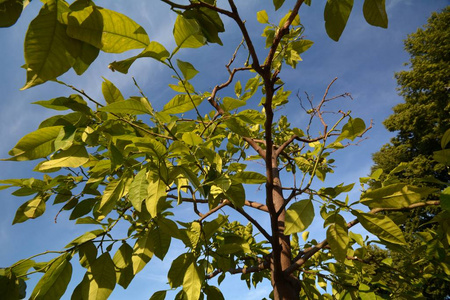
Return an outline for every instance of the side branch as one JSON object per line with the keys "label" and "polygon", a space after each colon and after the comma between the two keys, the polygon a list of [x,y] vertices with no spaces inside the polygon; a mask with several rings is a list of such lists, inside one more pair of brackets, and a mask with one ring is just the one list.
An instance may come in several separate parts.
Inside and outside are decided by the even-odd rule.
{"label": "side branch", "polygon": [[219,274],[224,273],[222,272],[227,272],[231,274],[245,274],[259,272],[265,270],[269,268],[269,263],[265,261],[255,266],[247,267],[232,269],[225,271],[218,269],[211,273],[206,275],[205,278],[207,279],[211,279]]}
{"label": "side branch", "polygon": [[297,1],[290,15],[283,26],[278,31],[273,41],[268,55],[266,59],[263,67],[269,67],[272,63],[275,54],[278,46],[281,41],[282,37],[288,33],[290,25],[291,25],[297,15],[301,5],[302,5],[303,1],[304,0],[297,0]]}
{"label": "side branch", "polygon": [[[302,251],[295,257],[291,266],[284,270],[285,275],[290,275],[295,271],[303,266],[308,260],[310,258],[316,253],[326,247],[328,243],[326,239],[325,240],[313,247],[306,249]],[[368,212],[374,214],[385,211],[407,211],[415,208],[440,205],[440,200],[435,200],[433,201],[429,201],[417,203],[411,205],[406,207],[400,208],[375,208]],[[349,229],[360,222],[356,219],[346,224]]]}

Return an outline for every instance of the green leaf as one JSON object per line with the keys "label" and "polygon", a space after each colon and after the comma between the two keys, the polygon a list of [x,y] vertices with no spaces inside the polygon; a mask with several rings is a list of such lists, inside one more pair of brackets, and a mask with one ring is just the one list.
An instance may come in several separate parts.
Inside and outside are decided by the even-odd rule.
{"label": "green leaf", "polygon": [[[339,221],[331,224],[328,228],[326,233],[327,241],[331,248],[331,251],[337,260],[342,262],[345,261],[347,254],[347,249],[349,241],[348,233],[347,229],[347,225],[344,220],[344,222]],[[341,220],[340,218],[335,220]]]}
{"label": "green leaf", "polygon": [[83,286],[82,295],[83,293],[83,299],[93,299],[100,300],[107,299],[112,292],[115,287],[116,283],[116,273],[114,268],[114,264],[110,256],[109,252],[105,252],[95,260],[95,261],[91,266],[90,270],[87,271],[88,284]]}
{"label": "green leaf", "polygon": [[104,233],[104,230],[100,229],[99,229],[91,231],[87,232],[86,232],[69,243],[65,248],[70,248],[70,247],[79,245],[91,240],[95,239],[99,235]]}
{"label": "green leaf", "polygon": [[235,182],[245,184],[261,184],[266,182],[267,180],[265,176],[259,173],[250,171],[244,171],[242,172],[238,172],[234,175],[230,176],[231,179]]}
{"label": "green leaf", "polygon": [[142,98],[133,98],[123,101],[114,102],[107,105],[98,109],[100,111],[108,112],[112,113],[121,114],[130,114],[134,115],[145,114],[151,114],[151,110],[149,108],[149,104],[145,98],[141,97]]}
{"label": "green leaf", "polygon": [[445,150],[441,150],[433,152],[433,159],[447,166],[449,166],[450,164],[450,149],[443,149]]}
{"label": "green leaf", "polygon": [[29,219],[34,219],[40,216],[44,213],[46,208],[45,201],[42,194],[38,194],[35,198],[26,202],[19,207],[17,211],[12,224],[21,223]]}
{"label": "green leaf", "polygon": [[345,27],[351,12],[353,5],[353,0],[327,0],[324,12],[325,25],[326,31],[329,37],[336,41],[338,41]]}
{"label": "green leaf", "polygon": [[239,119],[235,117],[233,117],[226,120],[225,123],[227,125],[228,129],[237,134],[241,136],[248,137],[252,136],[248,128],[244,122]]}
{"label": "green leaf", "polygon": [[53,80],[68,71],[75,61],[72,53],[81,46],[80,42],[69,37],[66,33],[66,26],[59,21],[62,13],[69,11],[67,2],[60,0],[48,0],[42,7],[38,15],[30,24],[25,39],[24,50],[27,75],[27,82],[22,89],[26,89],[49,80]]}
{"label": "green leaf", "polygon": [[133,265],[133,273],[136,274],[142,270],[145,266],[151,259],[153,257],[152,244],[153,243],[150,230],[142,233],[137,240],[134,246],[132,259]]}
{"label": "green leaf", "polygon": [[133,264],[132,263],[133,248],[125,242],[121,245],[115,254],[113,258],[114,265],[119,269],[123,269]]}
{"label": "green leaf", "polygon": [[124,192],[124,188],[122,178],[111,182],[107,185],[103,193],[102,199],[99,205],[98,210],[99,215],[97,219],[101,220],[107,216],[112,210],[115,206],[118,201],[122,198]]}
{"label": "green leaf", "polygon": [[23,0],[4,0],[0,2],[0,27],[9,27],[15,24],[22,12],[23,8]]}
{"label": "green leaf", "polygon": [[185,274],[189,266],[195,262],[195,258],[192,253],[183,253],[174,260],[173,261],[171,265],[170,269],[168,273],[168,278],[169,284],[171,288],[175,288],[180,286],[182,285],[184,280]]}
{"label": "green leaf", "polygon": [[287,210],[286,213],[284,234],[289,235],[298,232],[303,231],[308,228],[308,227],[312,222],[314,218],[314,209],[311,198],[306,200],[302,200],[292,204]]}
{"label": "green leaf", "polygon": [[366,213],[362,213],[354,211],[352,213],[356,216],[358,220],[364,228],[381,239],[391,243],[401,245],[405,245],[406,243],[405,239],[401,230],[389,217],[381,215],[375,215]]}
{"label": "green leaf", "polygon": [[85,148],[85,146],[81,145],[74,145],[68,149],[60,152],[52,156],[51,160],[42,163],[38,168],[41,171],[50,169],[55,168],[64,167],[75,168],[80,166],[84,164],[89,161],[89,156]]}
{"label": "green leaf", "polygon": [[148,189],[147,173],[147,169],[142,169],[137,173],[132,182],[129,189],[129,198],[134,208],[139,212],[141,211],[142,203],[147,197],[148,195],[147,189]]}
{"label": "green leaf", "polygon": [[240,184],[233,184],[227,189],[225,193],[224,193],[226,197],[228,197],[232,204],[236,207],[241,208],[244,206],[245,202],[246,195],[245,194],[245,190],[242,184],[238,183]]}
{"label": "green leaf", "polygon": [[275,10],[277,10],[284,4],[285,0],[273,0],[273,5],[274,3]]}
{"label": "green leaf", "polygon": [[104,81],[102,83],[102,93],[104,97],[107,104],[111,104],[115,102],[120,102],[125,100],[122,94],[118,88],[110,81],[103,77]]}
{"label": "green leaf", "polygon": [[152,217],[156,217],[159,211],[159,206],[162,201],[164,201],[167,195],[167,187],[164,181],[160,177],[158,173],[150,171],[147,178],[149,182],[148,189],[148,196],[145,201],[146,207],[148,211]]}
{"label": "green leaf", "polygon": [[207,300],[225,300],[225,299],[221,291],[217,287],[208,285],[203,289],[207,296]]}
{"label": "green leaf", "polygon": [[196,95],[190,95],[180,94],[178,95],[177,95],[173,98],[165,105],[164,104],[164,108],[162,112],[170,114],[174,114],[183,113],[187,112],[191,110],[196,106],[200,105],[203,100],[205,100],[201,97]]}
{"label": "green leaf", "polygon": [[450,129],[447,129],[443,136],[441,140],[441,145],[442,149],[445,149],[450,142]]}
{"label": "green leaf", "polygon": [[139,54],[130,58],[120,61],[115,61],[110,64],[109,67],[112,71],[118,71],[122,73],[127,74],[129,69],[134,62],[139,58],[147,57],[152,58],[161,62],[168,58],[170,55],[168,51],[164,47],[164,46],[157,42],[151,41],[147,47]]}
{"label": "green leaf", "polygon": [[342,129],[341,133],[339,136],[336,140],[336,142],[338,142],[344,139],[349,139],[353,141],[357,136],[363,133],[366,128],[364,121],[362,119],[358,118],[352,119],[354,118],[350,118],[347,124],[344,125]]}
{"label": "green leaf", "polygon": [[186,233],[189,239],[191,248],[194,249],[196,248],[200,239],[201,234],[202,230],[201,225],[199,222],[195,222],[195,221],[191,223]]}
{"label": "green leaf", "polygon": [[[193,19],[197,22],[204,37],[206,38],[207,42],[213,43],[217,43],[222,46],[222,42],[219,37],[218,33],[225,31],[224,25],[220,17],[219,13],[210,9],[205,7],[201,7],[184,11],[182,15],[188,19]],[[215,3],[212,1],[206,1],[213,5]]]}
{"label": "green leaf", "polygon": [[54,151],[54,141],[60,132],[63,126],[53,126],[39,129],[26,135],[20,139],[13,149],[9,151],[9,155],[14,156],[6,160],[18,161],[32,160],[48,156],[50,154]]}
{"label": "green leaf", "polygon": [[75,94],[68,97],[60,97],[45,101],[37,101],[32,104],[37,104],[50,109],[59,110],[65,110],[70,109],[74,111],[78,111],[82,112],[86,114],[91,114],[91,109],[87,105],[86,101],[83,100],[81,96]]}
{"label": "green leaf", "polygon": [[228,112],[236,109],[237,108],[241,107],[246,105],[246,101],[236,99],[229,97],[224,97],[222,105],[223,109]]}
{"label": "green leaf", "polygon": [[363,9],[363,13],[366,20],[370,25],[386,28],[388,27],[388,18],[386,13],[385,4],[385,0],[365,0],[364,2]]}
{"label": "green leaf", "polygon": [[182,141],[191,146],[195,146],[199,145],[203,143],[203,140],[197,133],[193,132],[184,132],[182,136]]}
{"label": "green leaf", "polygon": [[257,21],[260,23],[264,24],[268,24],[269,22],[269,18],[267,12],[264,10],[262,10],[257,12]]}
{"label": "green leaf", "polygon": [[162,291],[158,291],[153,294],[150,299],[151,300],[165,300],[166,295],[167,291],[163,290]]}
{"label": "green leaf", "polygon": [[191,19],[187,19],[180,15],[178,15],[174,25],[173,34],[178,48],[197,48],[202,46],[206,44],[206,39],[201,32],[200,28],[197,22]]}
{"label": "green leaf", "polygon": [[25,297],[25,295],[20,295],[20,281],[12,271],[8,268],[9,269],[0,269],[0,294],[2,295],[2,299],[7,300],[14,300],[21,299]]}
{"label": "green leaf", "polygon": [[67,30],[67,34],[71,37],[84,42],[88,43],[101,50],[110,53],[120,53],[134,49],[145,48],[150,42],[147,34],[143,28],[134,21],[126,16],[117,12],[99,7],[95,6],[88,6],[82,10],[72,12],[68,15]]}
{"label": "green leaf", "polygon": [[160,260],[164,260],[164,258],[168,251],[170,247],[171,241],[171,236],[165,233],[164,231],[157,227],[155,227],[151,229],[150,235],[152,247],[152,250],[155,256],[159,258]]}
{"label": "green leaf", "polygon": [[183,290],[186,294],[188,300],[198,300],[200,296],[202,283],[202,274],[196,265],[194,261],[187,267],[183,280]]}
{"label": "green leaf", "polygon": [[36,300],[41,299],[46,299],[51,300],[56,299],[60,299],[65,292],[68,285],[70,281],[72,274],[72,267],[69,261],[71,257],[69,253],[67,253],[54,260],[53,262],[42,278],[39,281],[35,287],[30,297],[30,299]]}
{"label": "green leaf", "polygon": [[447,187],[441,192],[440,197],[440,204],[442,208],[448,212],[450,212],[450,187]]}
{"label": "green leaf", "polygon": [[198,72],[191,63],[179,60],[178,58],[177,60],[177,64],[183,75],[185,80],[189,80],[195,77],[196,74],[198,74]]}
{"label": "green leaf", "polygon": [[436,189],[427,187],[419,187],[409,186],[405,184],[399,183],[390,185],[364,193],[362,199],[359,201],[363,204],[369,206],[370,209],[378,207],[385,208],[399,208],[406,207],[412,204],[419,202],[423,199],[428,195],[436,191]]}
{"label": "green leaf", "polygon": [[89,241],[82,244],[78,247],[79,261],[81,266],[85,268],[89,268],[97,258],[97,248],[92,241]]}

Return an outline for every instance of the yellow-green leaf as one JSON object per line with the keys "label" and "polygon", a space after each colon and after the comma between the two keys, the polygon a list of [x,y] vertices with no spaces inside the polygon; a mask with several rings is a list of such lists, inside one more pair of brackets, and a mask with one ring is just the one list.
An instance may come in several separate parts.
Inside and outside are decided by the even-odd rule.
{"label": "yellow-green leaf", "polygon": [[54,168],[65,167],[75,168],[80,166],[84,164],[89,161],[89,156],[85,148],[85,146],[81,145],[74,145],[68,149],[60,152],[54,155],[51,160],[44,162],[39,166],[39,170],[46,170]]}
{"label": "yellow-green leaf", "polygon": [[[336,259],[341,262],[345,261],[346,257],[349,240],[347,228],[347,223],[338,221],[340,222],[333,223],[328,227],[326,235],[328,244],[330,245],[331,251]],[[341,220],[339,217],[335,220]]]}
{"label": "yellow-green leaf", "polygon": [[146,114],[150,114],[151,112],[149,109],[148,102],[146,106],[145,101],[148,101],[144,98],[132,98],[130,99],[111,103],[103,107],[99,108],[99,112],[100,111],[115,113],[130,114],[135,115]]}
{"label": "yellow-green leaf", "polygon": [[70,281],[72,274],[72,267],[69,261],[71,257],[69,253],[67,253],[62,255],[54,261],[39,281],[31,294],[30,299],[37,300],[44,300],[46,299],[51,300],[56,299],[60,299],[64,293]]}
{"label": "yellow-green leaf", "polygon": [[286,213],[284,234],[289,235],[297,232],[304,231],[312,222],[314,218],[314,209],[311,199],[302,200],[292,204],[287,210]]}
{"label": "yellow-green leaf", "polygon": [[111,182],[107,185],[103,193],[102,199],[98,208],[99,215],[98,220],[101,220],[106,217],[107,214],[112,211],[118,200],[123,196],[124,190],[123,181],[120,179]]}
{"label": "yellow-green leaf", "polygon": [[133,273],[136,274],[141,271],[144,267],[150,260],[153,256],[152,246],[152,242],[150,234],[150,230],[142,233],[137,240],[134,246],[133,251],[132,259],[133,265]]}
{"label": "yellow-green leaf", "polygon": [[26,89],[42,83],[46,81],[55,79],[70,69],[75,60],[73,53],[81,46],[80,42],[69,37],[66,33],[66,26],[60,22],[61,14],[69,11],[67,2],[60,0],[48,0],[43,6],[38,15],[30,24],[25,39],[24,50],[27,75],[27,82],[22,89]]}
{"label": "yellow-green leaf", "polygon": [[257,12],[257,21],[260,23],[264,24],[268,24],[269,22],[269,18],[267,12],[264,10],[262,10]]}
{"label": "yellow-green leaf", "polygon": [[405,184],[394,184],[390,185],[377,189],[369,191],[365,193],[360,201],[363,204],[369,206],[370,209],[378,207],[383,208],[399,208],[406,207],[414,203],[419,202],[432,192],[437,191],[434,188],[409,186]]}
{"label": "yellow-green leaf", "polygon": [[204,100],[202,97],[195,95],[190,95],[181,94],[177,95],[173,98],[165,105],[164,106],[163,112],[166,113],[172,114],[183,113],[191,110],[195,107],[199,105]]}
{"label": "yellow-green leaf", "polygon": [[202,274],[196,265],[193,261],[188,267],[184,275],[183,282],[183,290],[187,296],[187,300],[195,300],[199,299],[201,291],[202,281]]}
{"label": "yellow-green leaf", "polygon": [[147,173],[146,169],[142,169],[136,175],[133,180],[130,186],[129,191],[129,198],[133,206],[136,210],[140,212],[141,211],[142,203],[147,197],[148,195],[147,188],[148,190],[148,182],[146,178],[147,177],[146,173]]}
{"label": "yellow-green leaf", "polygon": [[394,244],[405,245],[406,243],[403,233],[400,229],[389,217],[381,215],[375,215],[366,213],[362,213],[354,211],[352,213],[356,216],[358,220],[364,228],[381,239]]}
{"label": "yellow-green leaf", "polygon": [[28,160],[32,160],[48,156],[50,154],[54,151],[54,141],[60,132],[63,126],[53,126],[51,127],[45,127],[37,130],[26,135],[20,139],[13,149],[8,152],[13,157],[4,160],[21,161]]}
{"label": "yellow-green leaf", "polygon": [[109,67],[112,71],[118,71],[122,73],[127,74],[129,69],[134,62],[139,58],[148,57],[155,59],[162,62],[170,56],[169,52],[165,49],[163,45],[155,41],[151,41],[147,47],[139,54],[130,58],[120,61],[115,61],[110,64]]}
{"label": "yellow-green leaf", "polygon": [[104,97],[107,104],[111,104],[111,103],[123,101],[125,100],[122,94],[118,88],[110,81],[103,77],[104,81],[103,83],[102,81],[102,93]]}
{"label": "yellow-green leaf", "polygon": [[28,201],[23,204],[18,208],[15,216],[12,224],[21,223],[29,219],[34,219],[42,215],[45,211],[46,207],[45,200],[42,195],[38,194],[34,199]]}
{"label": "yellow-green leaf", "polygon": [[197,48],[202,46],[206,44],[206,39],[201,32],[200,28],[197,22],[191,19],[187,19],[180,15],[179,14],[174,25],[173,34],[178,48]]}
{"label": "yellow-green leaf", "polygon": [[106,300],[112,292],[116,284],[116,273],[114,268],[114,264],[110,256],[109,252],[106,252],[97,258],[90,268],[87,273],[88,280],[88,284],[84,285],[82,291],[83,299],[96,300]]}
{"label": "yellow-green leaf", "polygon": [[112,53],[121,53],[133,49],[145,48],[150,42],[147,34],[141,26],[131,19],[124,15],[117,12],[99,7],[89,6],[82,10],[71,12],[68,16],[68,21],[67,34],[71,37],[90,44],[99,49],[105,52]]}

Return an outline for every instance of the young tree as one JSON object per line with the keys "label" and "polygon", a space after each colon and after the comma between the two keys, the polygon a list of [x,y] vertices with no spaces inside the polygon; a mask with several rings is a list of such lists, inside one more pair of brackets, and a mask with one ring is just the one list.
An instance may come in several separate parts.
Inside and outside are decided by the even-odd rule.
{"label": "young tree", "polygon": [[[85,276],[72,293],[72,299],[106,299],[117,284],[125,288],[153,257],[164,259],[173,239],[181,241],[187,248],[172,263],[168,275],[170,289],[179,289],[176,299],[223,298],[219,288],[211,285],[209,280],[217,276],[219,284],[227,274],[240,274],[249,286],[268,279],[273,285],[273,299],[374,298],[376,289],[385,290],[383,284],[368,286],[380,279],[366,265],[367,240],[348,229],[359,223],[386,245],[399,248],[406,244],[402,231],[383,211],[405,211],[417,207],[442,205],[439,200],[423,200],[433,189],[394,184],[366,191],[360,199],[352,201],[341,196],[353,189],[353,184],[317,188],[315,182],[324,180],[333,169],[332,153],[345,147],[368,130],[363,120],[351,117],[349,112],[338,111],[333,115],[326,114],[323,107],[330,101],[347,95],[329,96],[330,83],[319,102],[304,109],[311,118],[303,130],[291,126],[286,116],[277,114],[289,100],[291,92],[285,89],[281,76],[283,67],[295,67],[312,42],[303,38],[304,29],[297,15],[303,5],[311,5],[311,1],[272,1],[276,9],[285,9],[286,15],[275,22],[264,9],[256,13],[257,20],[266,26],[263,32],[268,50],[256,49],[244,21],[234,0],[220,6],[214,0],[192,1],[182,4],[163,0],[177,15],[173,31],[176,47],[170,51],[156,41],[151,41],[142,27],[122,14],[96,5],[91,1],[79,0],[69,4],[62,0],[45,0],[40,12],[30,24],[25,40],[25,55],[27,75],[26,89],[53,80],[73,90],[75,94],[37,102],[46,108],[72,111],[45,119],[37,130],[25,135],[9,153],[12,161],[44,159],[37,163],[35,170],[44,173],[42,179],[31,178],[2,180],[3,187],[19,188],[13,194],[33,196],[16,211],[14,224],[42,216],[48,201],[62,205],[61,210],[71,211],[70,218],[78,223],[97,226],[69,243],[56,258],[44,263],[28,258],[0,271],[0,290],[7,300],[24,297],[25,278],[38,271],[44,274],[32,292],[31,299],[58,299],[64,294],[72,274],[72,260],[78,255],[80,263],[86,270]],[[99,51],[117,53],[139,48],[144,49],[139,55],[109,64],[111,70],[126,73],[133,63],[142,58],[155,59],[173,72],[174,82],[169,85],[176,94],[157,112],[136,82],[140,95],[126,99],[112,82],[105,80],[102,87],[105,104],[73,86],[56,79],[71,68],[81,75],[97,57]],[[212,83],[212,90],[203,92],[193,87],[192,80],[198,73],[193,63],[175,58],[185,48],[198,48],[210,43],[222,44],[220,33],[226,31],[221,18],[228,18],[236,24],[243,42],[232,49],[226,69],[229,78],[224,82]],[[324,12],[326,30],[331,39],[338,40],[352,11],[353,1],[329,0]],[[383,0],[364,0],[364,18],[372,25],[388,27]],[[24,2],[10,0],[1,2],[2,26],[11,26],[19,16]],[[448,218],[442,216],[438,232],[426,232],[425,241],[434,243],[436,251],[448,245]],[[314,203],[318,203],[326,231],[326,240],[309,239],[306,230],[315,217]],[[261,202],[246,198],[246,187],[255,184],[263,185],[265,196]],[[235,216],[218,214],[226,206],[249,221],[247,226],[231,219]],[[198,216],[187,221],[176,209],[180,206],[190,206]],[[151,299],[165,299],[167,290],[155,292]],[[269,225],[264,227],[264,220],[255,218],[255,211],[263,212]],[[129,223],[128,232],[117,231],[118,223]],[[352,214],[357,218],[347,223],[343,216],[344,211]],[[448,195],[444,194],[442,206],[448,211]],[[319,292],[316,283],[320,286],[333,294]],[[388,261],[378,261],[387,267],[393,268]],[[260,173],[252,160],[263,166]],[[369,213],[361,210],[363,204],[369,208]],[[299,232],[306,242],[300,243]],[[447,260],[440,264],[448,268]],[[379,173],[369,179],[377,180]],[[259,106],[252,103],[257,97]],[[237,78],[247,80],[244,85]]]}

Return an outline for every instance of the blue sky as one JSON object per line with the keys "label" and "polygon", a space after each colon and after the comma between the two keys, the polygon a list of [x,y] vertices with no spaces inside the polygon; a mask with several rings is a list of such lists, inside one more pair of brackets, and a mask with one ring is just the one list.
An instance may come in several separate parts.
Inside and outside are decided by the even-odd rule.
{"label": "blue sky", "polygon": [[[432,12],[442,9],[450,1],[440,0],[426,1],[398,0],[386,1],[390,28],[384,29],[369,26],[364,20],[362,14],[362,1],[355,1],[355,7],[340,41],[336,43],[326,36],[323,19],[323,8],[325,1],[314,0],[311,7],[302,7],[300,14],[301,22],[306,27],[305,36],[316,44],[302,55],[303,61],[299,63],[296,70],[283,69],[281,76],[286,83],[286,88],[301,94],[307,92],[316,99],[320,99],[328,83],[335,77],[339,77],[329,94],[351,93],[354,100],[341,100],[335,105],[343,110],[352,110],[354,116],[363,118],[367,124],[373,119],[374,128],[367,133],[368,139],[358,145],[344,150],[337,158],[335,174],[329,176],[329,187],[343,182],[351,183],[368,174],[372,164],[371,155],[393,136],[384,129],[382,122],[391,112],[391,108],[403,100],[397,95],[394,72],[402,70],[409,57],[403,49],[403,39],[424,24]],[[53,83],[49,83],[23,91],[18,91],[25,84],[25,71],[19,67],[24,64],[23,51],[23,42],[27,26],[40,7],[40,1],[33,1],[25,10],[18,22],[13,27],[0,29],[0,57],[2,67],[0,71],[0,135],[2,139],[0,146],[0,157],[6,158],[8,152],[23,135],[36,129],[41,121],[55,113],[29,103],[71,94],[70,90]],[[46,250],[59,250],[88,228],[67,221],[69,214],[61,214],[56,225],[53,219],[60,207],[47,206],[47,212],[40,218],[11,226],[16,209],[27,199],[10,196],[11,190],[0,190],[0,196],[2,208],[0,212],[0,267],[7,267],[18,260]],[[110,62],[131,56],[136,53],[129,52],[120,55],[102,54],[81,78],[71,71],[63,76],[62,80],[84,90],[94,98],[102,100],[101,91],[102,76],[115,83],[125,96],[137,95],[130,76],[136,78],[156,108],[161,108],[171,95],[167,87],[171,75],[155,62],[143,59],[132,66],[128,75],[111,72],[107,67]],[[234,35],[237,27],[225,18],[226,31],[221,37],[227,47],[213,45],[207,46],[198,51],[189,49],[183,50],[178,58],[192,62],[200,72],[194,82],[200,91],[209,91],[217,84],[225,81],[228,75],[223,67],[242,37]],[[124,13],[132,18],[145,28],[151,39],[160,42],[168,49],[173,49],[172,26],[176,16],[163,4],[158,1],[96,1],[97,5]],[[125,295],[133,299],[147,299],[154,291],[167,288],[166,272],[181,246],[177,245],[163,263],[154,258],[125,291],[118,285],[109,299],[123,299]],[[260,36],[264,26],[256,22],[256,12],[266,8],[272,21],[272,5],[263,6],[259,0],[235,1],[263,58],[266,50],[260,47],[265,41]],[[225,298],[258,299],[268,295],[270,287],[267,283],[256,290],[248,291],[243,282],[238,287],[239,275],[235,275],[233,279],[226,279],[222,286]],[[40,174],[30,172],[35,163],[0,162],[0,179],[35,177],[40,178]],[[305,121],[296,99],[292,97],[292,103],[277,114],[286,113],[293,126],[302,128]],[[83,273],[76,267],[69,290],[81,281]],[[262,202],[263,193],[249,190],[247,194],[248,198]],[[321,223],[311,225],[310,231],[319,230],[318,239],[323,236]],[[30,294],[38,278],[34,277],[28,282]],[[358,198],[358,191],[356,187],[351,197]],[[219,5],[226,5],[226,1],[219,1]],[[63,298],[70,299],[70,291]],[[293,2],[288,0],[286,6]]]}

